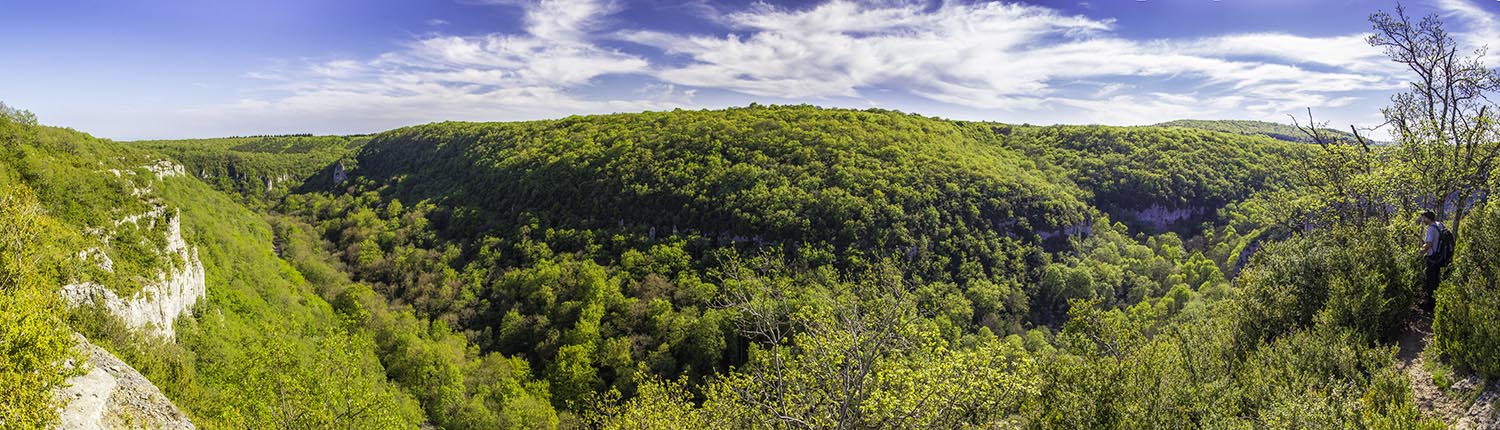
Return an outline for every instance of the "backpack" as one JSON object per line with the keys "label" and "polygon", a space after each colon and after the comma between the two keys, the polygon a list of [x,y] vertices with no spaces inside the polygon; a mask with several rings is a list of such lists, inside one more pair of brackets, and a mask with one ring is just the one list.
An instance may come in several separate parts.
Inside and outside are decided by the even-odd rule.
{"label": "backpack", "polygon": [[1432,256],[1441,268],[1451,263],[1454,252],[1456,238],[1452,232],[1440,223],[1437,227],[1439,231],[1439,237],[1436,250]]}

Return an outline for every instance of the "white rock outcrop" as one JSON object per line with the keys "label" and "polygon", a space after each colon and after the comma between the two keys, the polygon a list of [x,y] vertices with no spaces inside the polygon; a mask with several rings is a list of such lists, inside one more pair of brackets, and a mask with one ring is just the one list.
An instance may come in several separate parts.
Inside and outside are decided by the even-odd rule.
{"label": "white rock outcrop", "polygon": [[90,367],[88,373],[68,379],[68,386],[58,391],[57,395],[67,402],[60,412],[59,430],[149,429],[154,430],[190,430],[196,428],[185,415],[150,382],[132,367],[98,346],[92,345],[82,336],[75,335],[77,346]]}
{"label": "white rock outcrop", "polygon": [[[180,213],[168,219],[165,254],[175,254],[184,263],[175,270],[159,273],[156,281],[144,286],[129,298],[122,298],[113,291],[99,284],[88,282],[65,285],[62,289],[62,294],[66,300],[75,305],[93,302],[101,305],[120,318],[129,328],[149,330],[153,333],[171,339],[175,338],[173,323],[178,316],[190,312],[194,305],[206,294],[205,271],[195,248],[189,246],[181,236]],[[129,222],[139,222],[137,217]]]}
{"label": "white rock outcrop", "polygon": [[185,175],[185,169],[182,165],[166,160],[159,160],[154,164],[143,166],[153,173],[159,178],[164,178]]}

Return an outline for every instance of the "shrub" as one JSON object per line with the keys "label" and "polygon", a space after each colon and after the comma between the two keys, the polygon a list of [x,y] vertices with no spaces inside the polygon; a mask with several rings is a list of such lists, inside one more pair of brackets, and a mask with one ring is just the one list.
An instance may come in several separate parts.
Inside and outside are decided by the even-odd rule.
{"label": "shrub", "polygon": [[1496,289],[1500,276],[1500,208],[1490,206],[1473,214],[1461,233],[1452,275],[1438,290],[1434,323],[1435,345],[1442,354],[1452,359],[1454,363],[1488,375],[1500,375],[1500,289]]}
{"label": "shrub", "polygon": [[57,421],[57,410],[61,402],[53,393],[69,377],[79,373],[78,369],[65,366],[65,361],[78,358],[73,349],[75,341],[62,318],[64,309],[58,294],[42,282],[34,271],[32,258],[38,239],[48,223],[29,188],[23,185],[0,188],[0,394],[0,426],[7,428],[49,428]]}

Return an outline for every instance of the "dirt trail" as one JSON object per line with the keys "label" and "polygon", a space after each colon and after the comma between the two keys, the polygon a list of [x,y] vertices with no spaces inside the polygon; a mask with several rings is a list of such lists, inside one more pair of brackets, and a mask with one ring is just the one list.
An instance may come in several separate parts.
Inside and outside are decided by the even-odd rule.
{"label": "dirt trail", "polygon": [[[1411,381],[1416,404],[1423,412],[1440,419],[1454,429],[1491,430],[1500,430],[1500,422],[1494,415],[1494,405],[1500,394],[1500,388],[1492,387],[1479,395],[1471,404],[1465,399],[1451,397],[1438,387],[1425,367],[1425,358],[1423,353],[1433,340],[1430,315],[1421,314],[1416,317],[1400,335],[1398,356],[1401,369]],[[1454,391],[1471,391],[1481,388],[1475,386],[1480,382],[1477,377],[1471,376],[1454,384]]]}

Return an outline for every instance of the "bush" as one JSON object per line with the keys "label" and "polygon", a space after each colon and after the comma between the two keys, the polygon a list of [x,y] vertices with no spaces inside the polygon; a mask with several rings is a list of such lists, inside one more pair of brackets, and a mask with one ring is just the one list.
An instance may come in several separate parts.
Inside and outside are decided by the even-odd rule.
{"label": "bush", "polygon": [[1453,267],[1453,276],[1438,289],[1434,323],[1435,345],[1442,354],[1452,359],[1455,364],[1467,367],[1486,375],[1500,375],[1500,289],[1496,289],[1500,276],[1500,208],[1490,206],[1471,215],[1469,224],[1463,227]]}
{"label": "bush", "polygon": [[65,361],[79,359],[73,349],[74,339],[62,320],[64,309],[58,294],[42,282],[32,268],[33,250],[48,221],[41,214],[41,210],[29,188],[22,185],[0,188],[0,394],[0,426],[7,428],[49,428],[57,421],[57,410],[62,402],[52,394],[69,377],[79,373],[77,368],[66,368]]}
{"label": "bush", "polygon": [[1399,331],[1409,315],[1416,290],[1418,260],[1409,249],[1403,249],[1400,237],[1405,231],[1397,226],[1342,227],[1300,235],[1281,242],[1266,245],[1237,280],[1242,301],[1241,340],[1247,345],[1267,340],[1320,320],[1337,327],[1349,328],[1362,335],[1365,342],[1388,339]]}

